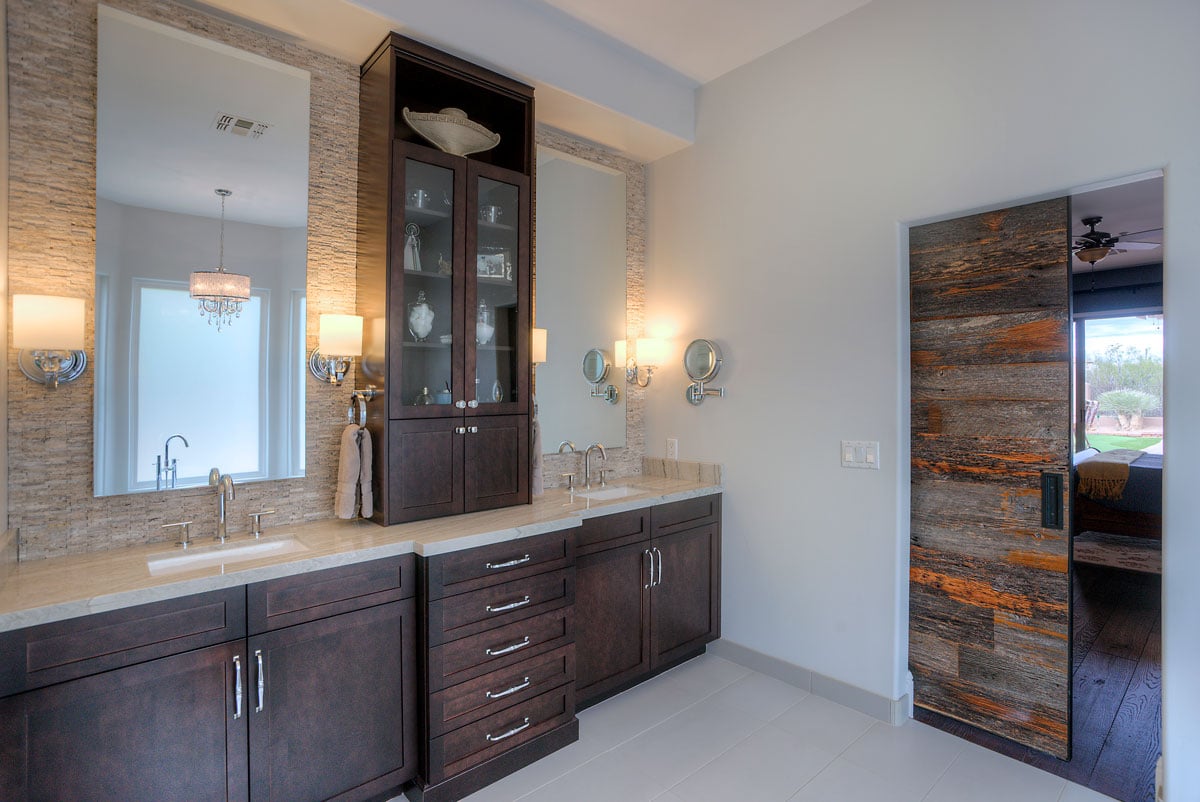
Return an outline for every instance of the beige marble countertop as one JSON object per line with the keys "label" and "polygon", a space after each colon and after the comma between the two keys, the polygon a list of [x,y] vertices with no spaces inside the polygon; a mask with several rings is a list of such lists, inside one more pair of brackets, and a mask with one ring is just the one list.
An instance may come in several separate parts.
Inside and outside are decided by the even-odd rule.
{"label": "beige marble countertop", "polygon": [[722,492],[721,485],[677,479],[643,477],[610,485],[630,487],[630,496],[608,500],[587,499],[560,489],[548,490],[532,504],[384,527],[365,521],[329,520],[265,531],[262,543],[294,538],[301,550],[224,564],[210,564],[153,576],[147,562],[157,558],[196,554],[210,555],[256,542],[245,536],[233,538],[223,546],[208,545],[202,537],[186,552],[176,546],[160,543],[18,563],[0,573],[0,632],[129,606],[406,553],[429,556],[576,527],[586,518]]}

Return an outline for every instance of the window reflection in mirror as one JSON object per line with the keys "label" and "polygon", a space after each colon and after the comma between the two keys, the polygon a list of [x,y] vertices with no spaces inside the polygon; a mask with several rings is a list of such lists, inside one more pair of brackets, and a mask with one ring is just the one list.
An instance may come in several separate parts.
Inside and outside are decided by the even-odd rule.
{"label": "window reflection in mirror", "polygon": [[[97,141],[95,494],[109,495],[206,484],[209,468],[216,467],[242,481],[303,476],[304,438],[309,75],[302,70],[102,6],[99,10]],[[202,314],[187,290],[191,271],[216,269],[223,241],[216,187],[232,190],[225,207],[222,262],[227,270],[251,276],[252,291],[239,316],[219,331]],[[167,440],[175,471],[163,476]]]}
{"label": "window reflection in mirror", "polygon": [[562,439],[584,444],[601,441],[607,447],[625,446],[626,412],[623,366],[616,366],[607,379],[622,390],[617,405],[589,397],[591,388],[579,368],[586,353],[594,347],[611,353],[615,341],[626,338],[626,179],[624,173],[545,147],[538,147],[536,209],[536,325],[548,331],[547,361],[536,368],[536,397],[544,447],[552,453]]}

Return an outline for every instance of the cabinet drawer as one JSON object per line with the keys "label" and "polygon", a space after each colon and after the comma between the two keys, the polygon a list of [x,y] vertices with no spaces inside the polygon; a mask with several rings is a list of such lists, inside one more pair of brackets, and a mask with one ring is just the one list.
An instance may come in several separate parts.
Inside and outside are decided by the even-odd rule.
{"label": "cabinet drawer", "polygon": [[251,584],[247,586],[248,625],[251,635],[415,596],[415,556],[408,554]]}
{"label": "cabinet drawer", "polygon": [[656,537],[705,525],[719,522],[721,494],[713,494],[662,505],[654,508],[652,516],[652,536]]}
{"label": "cabinet drawer", "polygon": [[531,617],[555,608],[574,603],[574,571],[565,569],[560,570],[521,579],[472,592],[432,601],[428,605],[429,645],[434,646]]}
{"label": "cabinet drawer", "polygon": [[524,660],[514,665],[503,668],[431,695],[429,701],[429,737],[436,737],[538,695],[573,680],[575,676],[575,648],[572,644]]}
{"label": "cabinet drawer", "polygon": [[495,670],[516,664],[531,656],[572,643],[574,639],[573,607],[567,606],[521,621],[428,649],[428,689],[431,693],[483,675]]}
{"label": "cabinet drawer", "polygon": [[448,777],[457,774],[570,721],[574,715],[574,685],[569,683],[432,740],[429,745],[430,783],[437,783]]}
{"label": "cabinet drawer", "polygon": [[516,579],[566,567],[574,562],[574,540],[573,529],[426,558],[427,599],[435,599],[476,590]]}
{"label": "cabinet drawer", "polygon": [[53,684],[244,637],[245,633],[245,590],[241,587],[236,587],[61,621],[0,634],[0,696]]}
{"label": "cabinet drawer", "polygon": [[646,540],[650,537],[651,510],[648,508],[585,519],[577,534],[577,557]]}

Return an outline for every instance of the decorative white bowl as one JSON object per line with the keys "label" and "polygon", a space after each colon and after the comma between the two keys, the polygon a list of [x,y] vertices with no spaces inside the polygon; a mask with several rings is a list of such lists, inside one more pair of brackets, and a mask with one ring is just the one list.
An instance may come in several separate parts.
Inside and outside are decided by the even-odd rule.
{"label": "decorative white bowl", "polygon": [[500,135],[490,131],[480,124],[470,120],[465,112],[456,108],[445,108],[436,113],[412,112],[405,106],[402,111],[403,119],[420,135],[443,151],[454,155],[463,156],[492,149],[497,146],[500,140]]}

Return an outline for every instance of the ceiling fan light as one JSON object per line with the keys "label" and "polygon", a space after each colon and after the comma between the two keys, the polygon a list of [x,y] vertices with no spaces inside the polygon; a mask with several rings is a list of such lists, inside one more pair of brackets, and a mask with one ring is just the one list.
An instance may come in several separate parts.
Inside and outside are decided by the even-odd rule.
{"label": "ceiling fan light", "polygon": [[1112,252],[1112,248],[1105,246],[1090,246],[1076,250],[1076,255],[1080,260],[1093,265],[1106,257]]}

